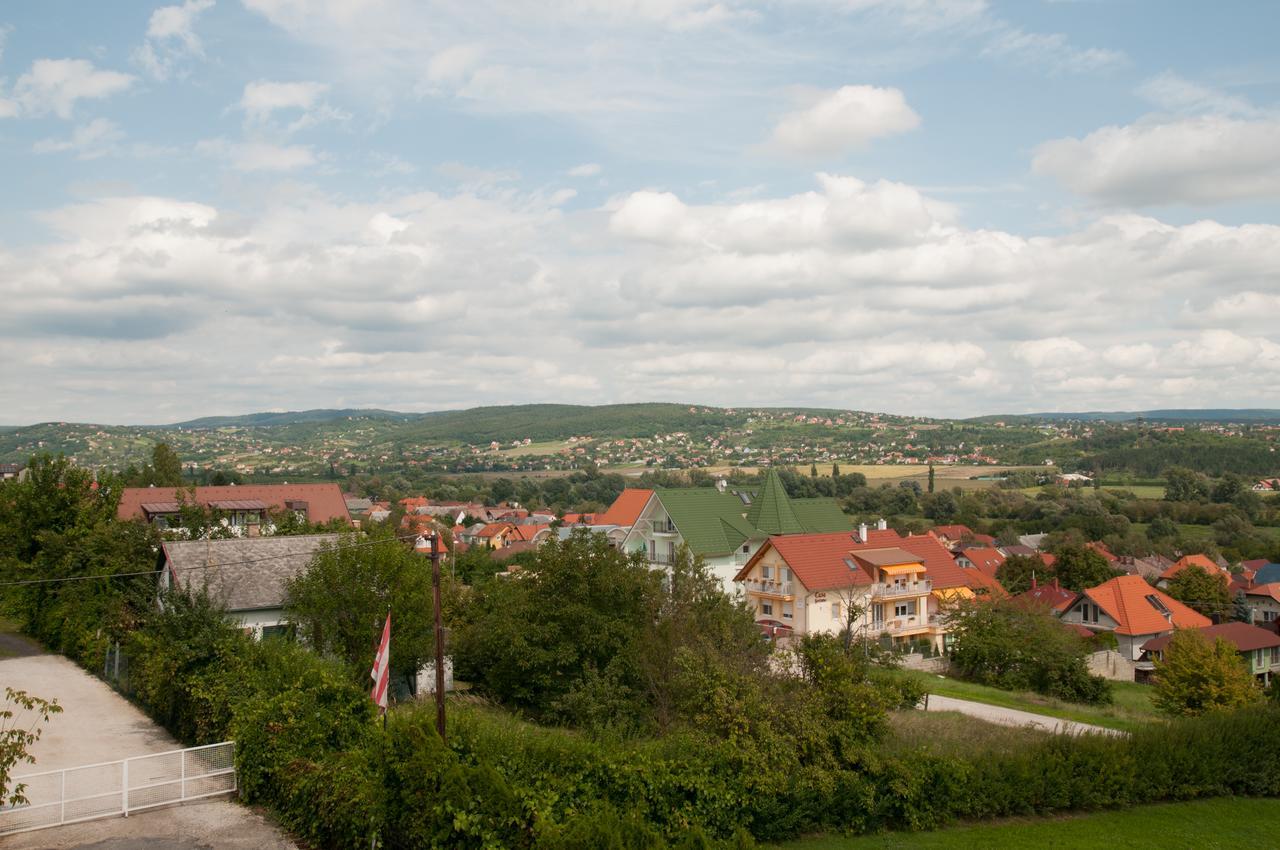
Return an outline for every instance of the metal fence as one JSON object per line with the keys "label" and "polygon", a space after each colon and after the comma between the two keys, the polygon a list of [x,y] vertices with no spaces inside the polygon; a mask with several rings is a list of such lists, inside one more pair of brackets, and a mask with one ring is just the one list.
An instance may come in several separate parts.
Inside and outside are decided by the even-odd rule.
{"label": "metal fence", "polygon": [[229,741],[216,744],[14,777],[14,782],[22,787],[27,803],[13,807],[0,806],[0,835],[131,813],[159,806],[234,792],[237,788],[234,764],[234,742]]}

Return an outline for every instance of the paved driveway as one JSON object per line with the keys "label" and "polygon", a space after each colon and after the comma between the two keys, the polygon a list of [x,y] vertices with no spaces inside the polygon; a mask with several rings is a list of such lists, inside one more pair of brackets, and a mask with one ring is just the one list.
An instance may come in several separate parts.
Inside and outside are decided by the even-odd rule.
{"label": "paved driveway", "polygon": [[[180,744],[110,687],[59,655],[30,654],[0,659],[0,683],[48,699],[56,698],[65,711],[52,717],[32,751],[37,764],[23,766],[19,773],[32,773],[156,753],[179,748]],[[295,845],[260,815],[226,798],[214,798],[130,815],[56,827],[0,838],[3,850],[55,850],[159,850],[164,847],[180,850],[296,850]]]}
{"label": "paved driveway", "polygon": [[1125,736],[1127,732],[1094,725],[1075,722],[1029,712],[960,699],[930,694],[927,699],[927,709],[933,711],[955,711],[1000,725],[1034,728],[1056,733],[1074,734],[1093,732],[1114,736]]}

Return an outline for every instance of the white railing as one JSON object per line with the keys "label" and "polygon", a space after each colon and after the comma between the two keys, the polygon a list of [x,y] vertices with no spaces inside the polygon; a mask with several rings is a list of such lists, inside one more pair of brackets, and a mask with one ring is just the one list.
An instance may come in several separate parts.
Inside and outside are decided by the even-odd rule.
{"label": "white railing", "polygon": [[751,578],[744,581],[745,588],[749,591],[758,593],[789,596],[794,594],[793,582],[789,581],[782,581],[770,579],[761,579]]}
{"label": "white railing", "polygon": [[12,782],[21,786],[28,803],[13,807],[0,806],[0,835],[4,835],[100,818],[116,816],[164,805],[235,792],[237,787],[234,765],[234,742],[229,741],[216,744],[14,777]]}
{"label": "white railing", "polygon": [[872,586],[872,598],[888,598],[925,595],[932,592],[931,581],[925,580],[916,582],[894,583],[878,583]]}

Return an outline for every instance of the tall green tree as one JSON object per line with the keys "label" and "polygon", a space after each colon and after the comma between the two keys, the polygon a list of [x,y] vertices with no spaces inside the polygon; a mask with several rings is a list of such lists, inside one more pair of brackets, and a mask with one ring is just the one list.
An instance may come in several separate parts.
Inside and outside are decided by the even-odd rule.
{"label": "tall green tree", "polygon": [[386,530],[375,530],[366,539],[354,534],[344,535],[336,544],[323,546],[307,568],[286,585],[285,611],[303,639],[316,651],[342,660],[360,682],[367,678],[387,614],[392,613],[391,669],[394,676],[412,676],[434,657],[434,608],[430,562]]}
{"label": "tall green tree", "polygon": [[1227,582],[1219,574],[1212,574],[1199,565],[1194,564],[1182,569],[1169,580],[1165,590],[1171,596],[1206,616],[1217,616],[1227,620],[1234,611]]}
{"label": "tall green tree", "polygon": [[1055,552],[1054,572],[1061,585],[1070,590],[1080,591],[1103,583],[1122,574],[1110,565],[1106,558],[1092,549],[1082,545],[1069,544],[1060,547]]}
{"label": "tall green tree", "polygon": [[1210,495],[1209,481],[1204,475],[1193,470],[1183,467],[1169,467],[1164,474],[1166,484],[1164,497],[1167,501],[1182,502],[1194,502],[1207,501]]}
{"label": "tall green tree", "polygon": [[1234,646],[1221,638],[1211,641],[1200,631],[1193,629],[1178,629],[1164,650],[1162,660],[1156,663],[1152,681],[1153,689],[1152,702],[1159,711],[1170,716],[1194,716],[1217,710],[1228,710],[1242,707],[1261,700],[1263,692]]}
{"label": "tall green tree", "polygon": [[1015,595],[1030,590],[1033,577],[1042,584],[1051,582],[1054,577],[1054,570],[1047,566],[1040,557],[1026,555],[1010,555],[998,568],[996,578],[1010,595]]}
{"label": "tall green tree", "polygon": [[927,487],[927,492],[931,494],[935,492],[935,471],[934,466],[931,462],[928,466]]}
{"label": "tall green tree", "polygon": [[153,480],[149,483],[162,487],[175,487],[183,485],[182,463],[176,452],[165,441],[155,444],[152,453],[151,471]]}

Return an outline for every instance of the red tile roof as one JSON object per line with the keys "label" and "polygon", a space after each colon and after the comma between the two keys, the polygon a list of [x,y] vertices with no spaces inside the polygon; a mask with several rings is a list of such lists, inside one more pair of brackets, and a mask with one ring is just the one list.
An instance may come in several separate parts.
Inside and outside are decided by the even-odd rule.
{"label": "red tile roof", "polygon": [[1229,583],[1231,579],[1230,572],[1222,568],[1204,554],[1193,554],[1184,556],[1164,571],[1161,575],[1161,579],[1167,580],[1172,578],[1180,572],[1190,566],[1199,566],[1211,575],[1218,575]]}
{"label": "red tile roof", "polygon": [[1251,596],[1268,597],[1280,603],[1280,583],[1275,582],[1256,586],[1245,591],[1246,595]]}
{"label": "red tile roof", "polygon": [[624,490],[615,500],[605,513],[595,515],[592,525],[612,525],[630,527],[634,525],[654,492],[652,489],[636,488],[630,488]]}
{"label": "red tile roof", "polygon": [[1005,555],[997,549],[988,547],[976,547],[972,546],[961,549],[960,555],[968,559],[975,567],[990,577],[994,578],[999,568],[1006,560]]}
{"label": "red tile roof", "polygon": [[516,541],[527,542],[532,541],[535,535],[541,531],[550,527],[550,524],[523,524],[513,526],[513,533],[509,539]]}
{"label": "red tile roof", "polygon": [[957,565],[948,550],[931,534],[901,536],[892,529],[868,531],[866,542],[858,541],[856,535],[848,532],[784,535],[773,536],[740,571],[735,578],[744,579],[764,551],[772,546],[781,555],[801,583],[810,591],[872,584],[872,576],[863,569],[853,570],[849,565],[853,554],[870,550],[899,549],[920,560],[935,590],[947,590],[961,587],[1003,595],[1004,591],[999,582],[975,569],[966,569]]}
{"label": "red tile roof", "polygon": [[1110,563],[1114,563],[1119,560],[1118,556],[1111,552],[1105,544],[1099,541],[1093,541],[1085,544],[1087,548],[1091,549],[1101,555]]}
{"label": "red tile roof", "polygon": [[482,538],[492,538],[515,528],[513,524],[505,522],[496,522],[485,525],[475,536]]}
{"label": "red tile roof", "polygon": [[[1211,641],[1217,638],[1223,638],[1232,644],[1241,652],[1247,652],[1266,647],[1280,647],[1280,636],[1254,625],[1233,621],[1201,628],[1197,630]],[[1153,638],[1142,645],[1144,651],[1161,651],[1172,641],[1173,634]]]}
{"label": "red tile roof", "polygon": [[[1125,575],[1110,580],[1098,586],[1086,589],[1083,595],[1095,603],[1118,624],[1115,630],[1118,634],[1131,635],[1162,633],[1175,628],[1200,628],[1212,624],[1209,619],[1148,584],[1139,576]],[[1171,622],[1152,601],[1160,603],[1170,614]]]}
{"label": "red tile roof", "polygon": [[1065,611],[1077,599],[1078,594],[1061,587],[1056,579],[1051,583],[1041,584],[1033,582],[1033,587],[1026,591],[1013,597],[1014,601],[1031,605],[1039,605],[1046,606],[1055,611],[1060,612]]}
{"label": "red tile roof", "polygon": [[[206,506],[214,502],[227,502],[253,500],[261,501],[274,510],[286,510],[286,502],[307,502],[307,520],[313,523],[325,523],[337,518],[350,524],[350,516],[340,488],[336,483],[314,484],[236,485],[195,487],[195,502]],[[116,515],[120,520],[145,519],[142,504],[178,502],[178,487],[148,487],[144,488],[124,488]]]}

